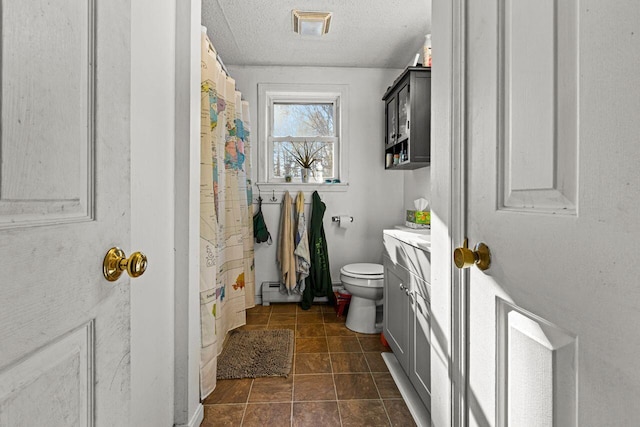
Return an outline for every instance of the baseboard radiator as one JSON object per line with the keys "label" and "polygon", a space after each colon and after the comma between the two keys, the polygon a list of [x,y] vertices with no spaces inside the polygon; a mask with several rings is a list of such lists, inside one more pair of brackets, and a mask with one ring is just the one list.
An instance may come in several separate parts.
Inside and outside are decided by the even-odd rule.
{"label": "baseboard radiator", "polygon": [[[296,293],[288,294],[280,292],[280,282],[262,282],[261,286],[262,306],[268,306],[272,303],[283,303],[300,302],[302,299],[302,295]],[[328,297],[314,297],[314,303],[324,303],[328,302]],[[343,287],[340,283],[332,285],[334,292]]]}

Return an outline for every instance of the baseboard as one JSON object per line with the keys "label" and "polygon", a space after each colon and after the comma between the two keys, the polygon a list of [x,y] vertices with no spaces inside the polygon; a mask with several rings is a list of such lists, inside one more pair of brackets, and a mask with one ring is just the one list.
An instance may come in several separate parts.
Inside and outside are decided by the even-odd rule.
{"label": "baseboard", "polygon": [[182,424],[178,425],[178,424],[174,425],[174,427],[199,427],[201,424],[204,418],[204,408],[202,404],[199,404],[194,414],[188,424]]}
{"label": "baseboard", "polygon": [[431,427],[430,413],[420,399],[394,354],[391,352],[383,352],[382,356],[410,412],[414,420],[418,427]]}

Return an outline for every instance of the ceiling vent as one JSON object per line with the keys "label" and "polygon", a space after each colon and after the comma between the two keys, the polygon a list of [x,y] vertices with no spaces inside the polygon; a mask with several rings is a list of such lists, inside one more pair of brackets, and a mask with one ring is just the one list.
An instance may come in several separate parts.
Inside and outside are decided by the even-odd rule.
{"label": "ceiling vent", "polygon": [[293,29],[297,34],[312,36],[321,36],[328,33],[331,21],[332,13],[328,12],[307,12],[294,10],[292,11],[293,21]]}

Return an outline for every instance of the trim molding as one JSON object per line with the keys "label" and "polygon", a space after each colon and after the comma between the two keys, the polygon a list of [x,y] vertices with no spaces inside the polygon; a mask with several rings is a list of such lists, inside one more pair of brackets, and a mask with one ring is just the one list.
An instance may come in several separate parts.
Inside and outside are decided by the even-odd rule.
{"label": "trim molding", "polygon": [[175,427],[195,427],[200,426],[200,425],[204,419],[204,408],[202,404],[198,404],[198,405],[195,412],[188,423],[186,424],[176,424]]}
{"label": "trim molding", "polygon": [[399,363],[393,352],[383,352],[382,357],[389,370],[390,373],[404,400],[415,423],[419,427],[430,427],[431,423],[429,410],[424,405],[415,389],[412,385],[410,381],[402,367]]}
{"label": "trim molding", "polygon": [[[466,181],[467,168],[466,157],[466,39],[466,0],[453,0],[452,5],[452,29],[451,101],[451,134],[450,171],[451,194],[450,205],[451,245],[449,253],[453,253],[455,247],[462,243],[466,236],[467,212]],[[452,304],[451,321],[451,352],[450,377],[452,381],[451,395],[452,427],[468,426],[467,413],[468,404],[467,399],[467,305],[468,273],[464,270],[458,270],[451,261],[451,300]]]}
{"label": "trim molding", "polygon": [[269,162],[271,146],[269,142],[269,126],[272,100],[297,99],[307,100],[316,98],[320,101],[326,101],[330,98],[336,98],[336,120],[338,124],[338,147],[336,155],[339,168],[337,172],[342,183],[345,184],[349,182],[349,152],[346,139],[348,135],[349,123],[349,110],[350,106],[349,93],[350,89],[348,84],[300,83],[258,83],[258,91],[257,104],[258,116],[257,120],[258,126],[257,151],[258,155],[257,176],[257,181],[265,185],[292,185],[282,182],[275,182],[269,177],[271,167]]}

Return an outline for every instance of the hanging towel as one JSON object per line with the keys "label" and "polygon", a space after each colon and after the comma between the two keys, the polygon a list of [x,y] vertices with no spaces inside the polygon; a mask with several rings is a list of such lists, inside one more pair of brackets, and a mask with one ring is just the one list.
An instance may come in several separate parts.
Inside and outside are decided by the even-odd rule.
{"label": "hanging towel", "polygon": [[253,233],[256,243],[267,242],[270,246],[272,243],[272,239],[270,234],[267,228],[265,220],[262,211],[262,202],[263,200],[260,196],[258,199],[258,211],[254,214],[253,219]]}
{"label": "hanging towel", "polygon": [[329,263],[328,248],[323,226],[323,216],[327,206],[322,202],[318,193],[315,190],[312,195],[312,209],[309,240],[310,249],[311,265],[309,275],[306,280],[306,286],[304,290],[301,305],[302,309],[307,310],[311,307],[314,297],[319,297],[324,296],[328,297],[330,304],[335,305],[335,296],[333,292]]}
{"label": "hanging towel", "polygon": [[305,288],[305,279],[309,276],[310,262],[310,255],[308,238],[305,215],[304,212],[304,192],[299,192],[296,199],[297,230],[295,237],[295,251],[294,251],[296,262],[297,284],[295,289],[297,293],[302,294]]}
{"label": "hanging towel", "polygon": [[296,285],[296,263],[294,253],[294,236],[292,224],[292,209],[291,211],[292,200],[288,190],[283,196],[277,254],[277,261],[280,266],[280,270],[282,278],[281,283],[281,292],[290,294]]}

